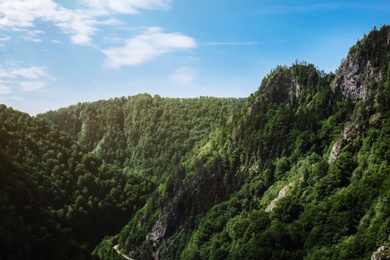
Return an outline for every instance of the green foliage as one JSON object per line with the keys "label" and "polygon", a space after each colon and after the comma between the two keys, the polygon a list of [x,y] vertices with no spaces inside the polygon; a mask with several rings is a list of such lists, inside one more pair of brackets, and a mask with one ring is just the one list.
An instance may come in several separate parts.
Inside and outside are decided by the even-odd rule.
{"label": "green foliage", "polygon": [[[388,214],[384,202],[388,196],[388,151],[389,129],[387,91],[388,71],[388,42],[384,45],[389,33],[388,26],[384,26],[380,31],[374,31],[351,50],[350,55],[363,56],[372,62],[373,70],[382,72],[382,78],[376,84],[371,84],[367,100],[359,101],[344,97],[336,84],[338,75],[329,74],[319,71],[311,64],[297,62],[290,67],[278,67],[264,78],[258,92],[251,96],[209,140],[206,144],[195,152],[167,182],[168,197],[156,207],[165,217],[178,220],[166,223],[160,217],[150,223],[159,222],[170,230],[159,245],[162,258],[185,259],[367,259],[378,246],[389,243],[388,230]],[[278,199],[270,213],[263,211],[289,182],[292,186]],[[224,211],[229,205],[237,205],[233,211]],[[335,159],[329,162],[331,150]],[[180,240],[180,246],[174,245]]]}
{"label": "green foliage", "polygon": [[188,153],[197,143],[209,135],[209,133],[224,122],[232,111],[242,102],[238,99],[205,97],[186,99],[163,98],[157,95],[153,97],[147,94],[138,95],[88,103],[82,103],[55,111],[51,111],[37,116],[56,124],[64,131],[68,133],[87,149],[107,162],[114,163],[122,167],[130,166],[133,171],[155,176],[159,182],[161,177],[165,178],[169,173]]}
{"label": "green foliage", "polygon": [[[87,258],[93,247],[100,241],[92,256],[102,259],[116,259],[120,255],[112,248],[117,245],[121,252],[137,259],[310,259],[368,259],[379,246],[390,246],[390,123],[389,102],[390,80],[389,47],[390,27],[385,25],[379,30],[375,29],[352,48],[346,61],[354,61],[363,66],[355,76],[367,86],[367,96],[361,100],[346,96],[340,83],[341,72],[327,74],[304,62],[296,62],[290,66],[279,66],[264,78],[258,91],[245,100],[209,98],[187,99],[170,99],[144,94],[131,97],[81,104],[38,116],[54,123],[77,141],[79,145],[55,127],[35,118],[1,107],[0,117],[4,122],[0,129],[0,201],[8,210],[0,222],[0,251],[5,257],[26,258]],[[124,229],[114,235],[122,225]]]}
{"label": "green foliage", "polygon": [[154,185],[147,177],[129,173],[125,173],[117,167],[103,162],[79,146],[67,135],[55,127],[43,121],[5,107],[0,106],[0,116],[3,121],[0,129],[0,175],[1,205],[5,206],[0,223],[1,258],[33,259],[38,258],[51,259],[88,258],[91,251],[104,236],[118,231],[126,222],[129,216],[133,215],[146,201],[146,196],[154,189]]}

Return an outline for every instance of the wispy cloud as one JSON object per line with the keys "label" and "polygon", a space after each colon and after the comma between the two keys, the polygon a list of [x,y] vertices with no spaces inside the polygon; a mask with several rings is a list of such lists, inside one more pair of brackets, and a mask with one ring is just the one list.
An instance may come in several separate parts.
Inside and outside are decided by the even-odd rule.
{"label": "wispy cloud", "polygon": [[0,37],[0,48],[4,47],[5,46],[5,42],[10,41],[12,38],[8,36],[2,36],[4,37]]}
{"label": "wispy cloud", "polygon": [[29,92],[38,90],[44,88],[46,84],[45,84],[44,80],[50,79],[51,77],[43,67],[32,66],[30,67],[20,67],[14,64],[5,67],[0,65],[0,94],[11,94],[12,90],[11,86],[15,86],[19,85],[22,92]]}
{"label": "wispy cloud", "polygon": [[20,90],[23,92],[30,92],[39,90],[45,87],[45,83],[40,81],[23,81],[21,82],[20,83]]}
{"label": "wispy cloud", "polygon": [[32,42],[40,42],[43,40],[40,37],[40,35],[44,34],[44,32],[40,30],[26,30],[26,32],[22,37],[24,40]]}
{"label": "wispy cloud", "polygon": [[[80,6],[76,9],[69,9],[51,0],[32,0],[28,1],[22,0],[3,0],[0,4],[0,30],[7,30],[14,31],[25,28],[33,28],[36,21],[40,21],[51,22],[65,33],[71,34],[71,40],[74,44],[85,45],[90,44],[93,36],[99,28],[96,27],[103,24],[106,25],[114,24],[111,16],[118,13],[127,14],[133,14],[142,9],[148,9],[169,8],[170,0],[84,0]],[[37,40],[38,38],[27,37],[27,40]]]}
{"label": "wispy cloud", "polygon": [[59,6],[55,3],[50,0],[33,1],[13,0],[5,0],[0,3],[0,17],[2,17],[0,20],[0,25],[2,29],[16,27],[16,28],[31,27],[34,25],[34,21],[40,18],[45,19],[53,19],[55,13],[59,11]]}
{"label": "wispy cloud", "polygon": [[144,1],[136,0],[85,0],[81,1],[88,7],[88,9],[92,10],[97,13],[102,14],[113,13],[111,12],[117,13],[121,13],[132,14],[136,13],[141,9],[165,9],[169,8],[171,0],[142,0]]}
{"label": "wispy cloud", "polygon": [[0,37],[0,41],[7,41],[11,40],[11,37],[9,36],[2,36],[4,37]]}
{"label": "wispy cloud", "polygon": [[152,60],[164,54],[179,50],[188,49],[196,47],[196,42],[193,38],[177,33],[164,33],[162,28],[155,27],[151,27],[141,34],[127,40],[124,46],[116,48],[105,49],[103,52],[107,57],[106,63],[108,67],[114,68],[118,68],[125,65],[132,66],[138,65]]}
{"label": "wispy cloud", "polygon": [[196,78],[197,72],[195,69],[187,67],[184,66],[184,67],[177,68],[177,69],[173,71],[173,72],[170,76],[170,78],[173,82],[185,85],[192,83]]}
{"label": "wispy cloud", "polygon": [[14,65],[11,66],[7,68],[0,66],[0,78],[9,78],[14,79],[12,78],[20,77],[30,79],[38,79],[44,77],[48,75],[44,68],[35,66],[21,68]]}
{"label": "wispy cloud", "polygon": [[11,94],[12,92],[11,88],[9,86],[5,85],[0,82],[0,94],[4,95],[5,94]]}
{"label": "wispy cloud", "polygon": [[72,41],[77,44],[86,44],[89,42],[91,34],[95,33],[94,20],[86,14],[86,12],[79,10],[73,10],[67,9],[50,0],[31,1],[15,0],[6,0],[0,3],[0,29],[3,30],[10,30],[14,31],[27,28],[33,28],[34,24],[37,20],[53,22],[57,27],[61,28],[64,32],[72,34]]}

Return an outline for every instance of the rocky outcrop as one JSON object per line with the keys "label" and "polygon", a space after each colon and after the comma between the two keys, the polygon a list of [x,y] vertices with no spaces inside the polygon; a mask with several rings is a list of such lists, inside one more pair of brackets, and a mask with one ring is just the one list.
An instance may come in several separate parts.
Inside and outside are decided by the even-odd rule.
{"label": "rocky outcrop", "polygon": [[267,212],[271,212],[274,208],[279,200],[286,196],[289,190],[293,187],[293,183],[289,183],[280,190],[277,197],[272,200],[270,204],[269,204],[265,210]]}
{"label": "rocky outcrop", "polygon": [[381,66],[382,65],[388,62],[386,56],[386,51],[390,51],[390,26],[383,26],[380,31],[375,30],[368,36],[366,36],[354,46],[351,48],[347,58],[342,63],[336,73],[336,77],[334,82],[335,90],[339,90],[342,94],[344,98],[352,98],[356,100],[366,100],[371,90],[370,86],[373,86],[382,80],[383,72]]}
{"label": "rocky outcrop", "polygon": [[291,88],[289,93],[290,99],[291,102],[293,98],[293,96],[298,97],[298,95],[301,90],[301,86],[297,80],[293,78],[292,81],[292,88]]}
{"label": "rocky outcrop", "polygon": [[353,123],[351,122],[347,123],[346,124],[343,131],[340,136],[340,137],[332,147],[329,157],[328,163],[333,163],[339,156],[343,147],[360,133],[362,127],[356,122]]}
{"label": "rocky outcrop", "polygon": [[167,228],[167,222],[166,215],[163,215],[161,213],[158,219],[153,227],[152,231],[146,236],[146,241],[149,241],[151,245],[150,249],[150,253],[152,254],[153,259],[159,259],[159,250],[158,248],[160,240],[163,238],[166,232]]}
{"label": "rocky outcrop", "polygon": [[357,58],[353,57],[350,54],[344,61],[337,72],[337,76],[335,80],[335,84],[342,94],[345,99],[350,97],[356,100],[366,100],[368,92],[367,85],[364,80],[362,74],[366,71],[370,78],[375,78],[372,68],[371,63],[366,59],[361,57]]}
{"label": "rocky outcrop", "polygon": [[388,247],[382,246],[378,248],[377,251],[374,252],[371,257],[371,260],[390,260],[390,248]]}

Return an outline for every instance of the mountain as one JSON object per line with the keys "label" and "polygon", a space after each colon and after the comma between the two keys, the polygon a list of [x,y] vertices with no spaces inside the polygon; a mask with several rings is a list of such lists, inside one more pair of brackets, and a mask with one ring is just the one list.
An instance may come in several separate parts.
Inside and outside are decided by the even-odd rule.
{"label": "mountain", "polygon": [[3,123],[0,129],[0,181],[2,216],[0,224],[0,258],[47,259],[51,258],[142,259],[368,259],[384,259],[390,250],[390,97],[390,26],[384,25],[379,30],[375,28],[354,45],[335,73],[326,73],[305,62],[297,62],[289,66],[278,66],[264,78],[258,90],[246,99],[227,99],[204,97],[193,99],[172,99],[144,94],[76,105],[32,117],[4,106],[0,106],[0,116]]}
{"label": "mountain", "polygon": [[144,205],[147,195],[156,187],[149,177],[127,172],[114,165],[106,163],[79,145],[68,135],[53,125],[2,105],[0,109],[1,126],[0,131],[0,188],[1,192],[0,247],[0,259],[84,259],[90,257],[90,253],[99,241],[109,234],[113,234],[118,231],[135,212]]}
{"label": "mountain", "polygon": [[89,259],[94,247],[107,235],[112,235],[119,231],[134,214],[137,210],[143,207],[147,197],[157,189],[161,190],[164,186],[159,184],[170,167],[179,161],[192,146],[206,136],[223,121],[228,117],[230,111],[242,101],[238,99],[221,99],[204,97],[196,99],[165,99],[144,94],[131,97],[93,103],[86,103],[60,110],[58,115],[53,111],[46,113],[50,118],[61,123],[60,127],[70,126],[69,134],[62,131],[55,125],[4,106],[0,106],[1,127],[0,132],[0,200],[2,205],[0,227],[0,259]]}
{"label": "mountain", "polygon": [[205,138],[225,121],[236,107],[245,99],[204,97],[188,99],[174,98],[163,98],[157,95],[153,97],[148,94],[139,94],[139,95],[87,103],[82,103],[55,111],[51,111],[37,116],[55,124],[70,135],[81,145],[97,156],[105,161],[144,175],[154,176],[158,180],[168,174],[187,154],[192,148]]}
{"label": "mountain", "polygon": [[110,254],[114,255],[113,246],[124,255],[138,259],[368,259],[379,246],[389,246],[390,211],[387,206],[390,200],[389,136],[390,38],[390,26],[382,26],[381,30],[374,29],[352,48],[336,73],[327,74],[306,63],[296,63],[289,67],[279,66],[264,78],[260,87],[204,145],[193,150],[191,156],[179,165],[167,181],[165,193],[155,194],[118,235],[108,238],[97,247],[94,253],[102,258]]}

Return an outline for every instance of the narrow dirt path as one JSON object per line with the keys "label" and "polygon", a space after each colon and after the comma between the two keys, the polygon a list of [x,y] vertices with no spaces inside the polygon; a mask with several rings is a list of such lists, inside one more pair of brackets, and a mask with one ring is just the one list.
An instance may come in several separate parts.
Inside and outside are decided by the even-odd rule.
{"label": "narrow dirt path", "polygon": [[136,260],[131,258],[130,257],[125,254],[124,255],[121,251],[120,253],[119,246],[120,245],[116,245],[113,247],[115,251],[123,257],[128,260]]}

